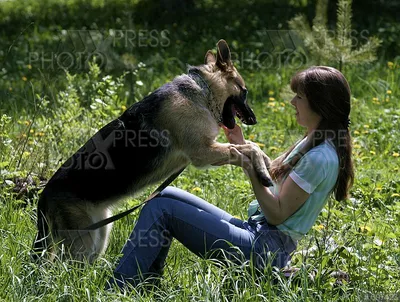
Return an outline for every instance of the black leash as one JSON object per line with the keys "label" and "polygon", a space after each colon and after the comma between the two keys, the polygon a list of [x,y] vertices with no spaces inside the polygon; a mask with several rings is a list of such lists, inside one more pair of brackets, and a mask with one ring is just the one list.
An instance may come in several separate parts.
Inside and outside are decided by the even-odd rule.
{"label": "black leash", "polygon": [[174,180],[183,172],[186,167],[184,167],[177,172],[172,175],[168,178],[152,193],[149,196],[145,201],[134,207],[121,213],[117,214],[113,216],[97,222],[83,229],[84,230],[95,230],[106,225],[122,218],[128,215],[155,197],[163,190]]}

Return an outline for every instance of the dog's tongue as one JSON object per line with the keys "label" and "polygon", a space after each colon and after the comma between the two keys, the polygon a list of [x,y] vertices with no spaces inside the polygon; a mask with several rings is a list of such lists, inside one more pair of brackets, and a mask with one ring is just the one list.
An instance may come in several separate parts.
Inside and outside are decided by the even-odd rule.
{"label": "dog's tongue", "polygon": [[236,124],[235,121],[234,116],[233,118],[227,119],[223,119],[223,123],[227,128],[232,129],[234,128]]}
{"label": "dog's tongue", "polygon": [[225,126],[230,129],[232,129],[234,128],[236,123],[235,122],[236,111],[233,105],[233,101],[230,99],[229,99],[225,102],[222,114],[222,121]]}
{"label": "dog's tongue", "polygon": [[235,112],[234,106],[231,106],[231,110],[225,110],[225,107],[222,116],[222,121],[225,126],[230,129],[233,129],[235,126],[236,125],[235,120],[236,110]]}

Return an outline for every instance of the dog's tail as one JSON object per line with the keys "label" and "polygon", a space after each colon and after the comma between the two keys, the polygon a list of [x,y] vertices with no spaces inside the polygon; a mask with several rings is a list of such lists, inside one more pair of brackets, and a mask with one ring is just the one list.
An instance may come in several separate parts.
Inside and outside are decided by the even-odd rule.
{"label": "dog's tail", "polygon": [[38,262],[42,257],[44,253],[48,248],[49,226],[45,214],[46,211],[42,205],[44,202],[43,198],[40,198],[38,203],[37,214],[37,226],[38,232],[34,240],[32,249],[30,257],[33,262]]}

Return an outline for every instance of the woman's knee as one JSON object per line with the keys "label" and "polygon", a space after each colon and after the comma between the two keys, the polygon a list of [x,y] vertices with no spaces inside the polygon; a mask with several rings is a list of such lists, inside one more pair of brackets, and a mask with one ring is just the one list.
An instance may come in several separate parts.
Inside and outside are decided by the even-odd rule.
{"label": "woman's knee", "polygon": [[178,201],[172,198],[160,196],[157,196],[147,202],[142,211],[157,213],[160,215],[164,215],[166,213],[171,213],[174,207]]}
{"label": "woman's knee", "polygon": [[181,189],[175,187],[169,186],[168,187],[161,191],[158,196],[161,197],[165,197],[179,200],[180,199],[184,198],[185,193],[187,193],[187,192]]}

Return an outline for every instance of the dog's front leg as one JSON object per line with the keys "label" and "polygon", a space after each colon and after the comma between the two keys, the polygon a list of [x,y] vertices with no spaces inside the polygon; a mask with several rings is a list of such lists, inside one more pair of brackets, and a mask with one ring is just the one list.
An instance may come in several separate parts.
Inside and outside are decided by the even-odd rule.
{"label": "dog's front leg", "polygon": [[253,146],[247,144],[245,145],[234,145],[227,143],[222,143],[214,142],[207,148],[197,148],[196,151],[192,151],[190,158],[193,165],[197,167],[203,167],[209,165],[220,165],[229,164],[234,161],[231,152],[231,148],[234,147],[239,151],[250,158],[253,166],[259,176],[261,183],[265,186],[271,186],[272,184],[267,170],[267,166],[269,166],[269,158],[267,159],[262,155],[263,153],[260,149],[258,150]]}
{"label": "dog's front leg", "polygon": [[271,186],[272,183],[269,177],[268,169],[271,163],[270,158],[261,150],[257,144],[250,142],[240,145],[231,145],[235,148],[240,152],[248,157],[249,157],[253,167],[256,171],[262,184],[265,186]]}
{"label": "dog's front leg", "polygon": [[230,163],[231,157],[230,148],[232,145],[228,143],[222,143],[214,142],[206,148],[202,147],[197,148],[193,148],[193,150],[190,155],[191,162],[194,166],[198,167],[202,167],[210,165],[221,165]]}

